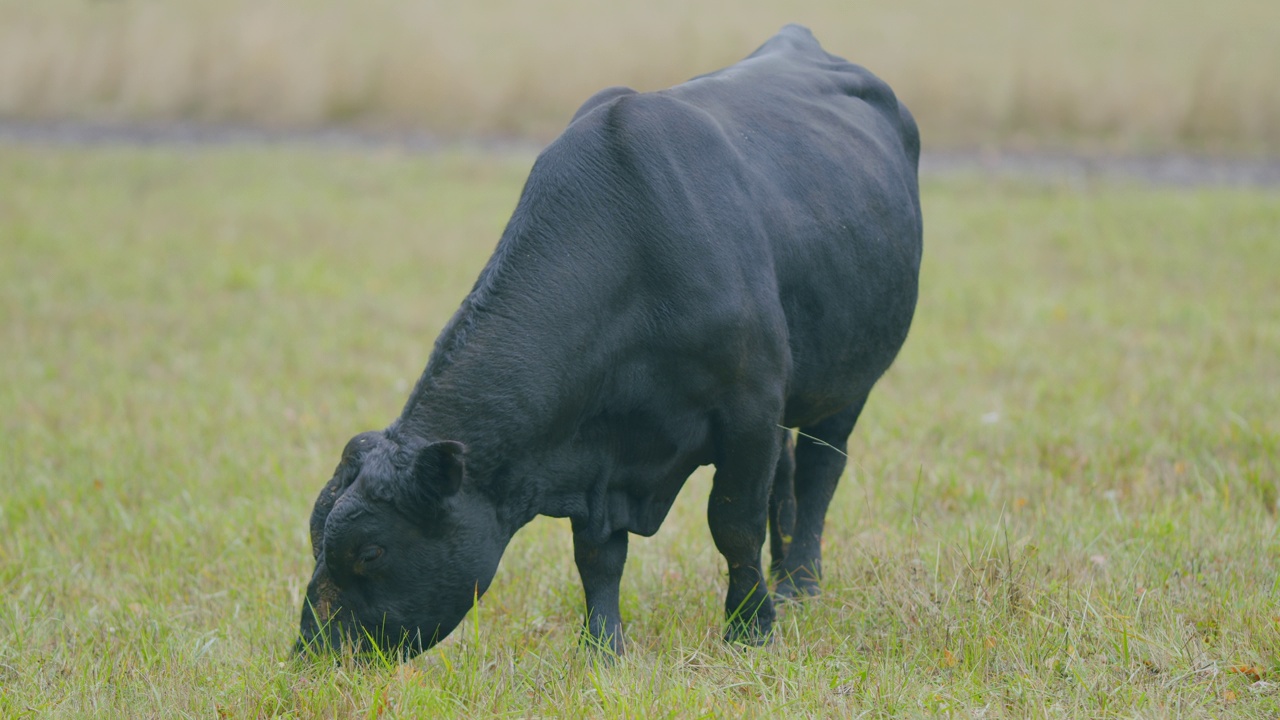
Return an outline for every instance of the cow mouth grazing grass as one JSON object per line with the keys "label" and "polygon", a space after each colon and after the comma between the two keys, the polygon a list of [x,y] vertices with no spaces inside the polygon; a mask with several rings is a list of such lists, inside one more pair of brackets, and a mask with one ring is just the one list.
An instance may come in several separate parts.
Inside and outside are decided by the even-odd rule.
{"label": "cow mouth grazing grass", "polygon": [[420,632],[392,631],[377,626],[334,617],[323,623],[304,617],[302,630],[294,643],[292,651],[299,660],[312,662],[323,661],[341,662],[344,657],[349,658],[352,662],[363,665],[391,665],[408,661],[434,646],[437,641],[423,642]]}

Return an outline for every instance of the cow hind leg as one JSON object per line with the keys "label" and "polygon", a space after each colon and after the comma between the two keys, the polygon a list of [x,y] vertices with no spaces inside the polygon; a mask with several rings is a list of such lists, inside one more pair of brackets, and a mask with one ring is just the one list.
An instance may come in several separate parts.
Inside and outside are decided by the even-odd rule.
{"label": "cow hind leg", "polygon": [[761,564],[761,554],[766,532],[770,491],[780,449],[781,437],[773,419],[753,425],[738,425],[736,429],[723,428],[719,435],[715,474],[708,504],[708,522],[715,545],[727,561],[729,579],[725,602],[727,622],[726,641],[757,645],[764,643],[771,634],[774,612]]}
{"label": "cow hind leg", "polygon": [[864,396],[860,401],[817,423],[801,428],[795,443],[794,497],[795,505],[793,530],[780,563],[775,556],[770,568],[776,585],[775,594],[782,600],[818,594],[822,572],[821,545],[826,513],[846,464],[847,442],[865,402]]}
{"label": "cow hind leg", "polygon": [[616,531],[602,543],[593,540],[574,526],[574,555],[585,593],[586,607],[584,642],[594,649],[615,655],[623,654],[622,624],[619,603],[620,584],[627,555],[628,535],[626,530]]}
{"label": "cow hind leg", "polygon": [[785,558],[794,532],[796,516],[796,504],[794,486],[795,458],[794,453],[794,444],[790,430],[784,429],[781,431],[781,446],[769,502],[769,530],[771,565],[771,575],[776,581],[780,576]]}

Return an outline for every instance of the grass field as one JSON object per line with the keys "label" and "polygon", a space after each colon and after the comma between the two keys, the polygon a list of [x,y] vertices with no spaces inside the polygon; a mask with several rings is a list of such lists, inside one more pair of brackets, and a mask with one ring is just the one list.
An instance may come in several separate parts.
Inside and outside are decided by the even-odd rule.
{"label": "grass field", "polygon": [[597,89],[622,83],[651,91],[731,63],[751,51],[787,21],[808,24],[831,51],[865,65],[888,80],[915,111],[930,145],[1035,145],[1154,151],[1178,148],[1280,153],[1280,49],[1274,0],[1221,0],[1212,4],[1159,0],[1046,2],[913,0],[898,1],[653,0],[637,5],[584,0],[452,2],[412,0],[0,0],[0,118],[77,118],[124,121],[172,119],[293,126],[344,124],[416,129],[449,135],[515,135],[546,139]]}
{"label": "grass field", "polygon": [[260,149],[209,151],[0,147],[0,695],[0,717],[423,717],[427,716],[792,717],[1274,717],[1280,713],[1280,562],[1276,515],[1280,480],[1280,201],[1273,191],[1182,190],[953,179],[925,183],[926,254],[918,318],[903,354],[874,394],[848,450],[854,460],[828,517],[826,594],[783,617],[775,644],[739,651],[720,642],[724,569],[704,523],[707,476],[696,475],[655,539],[634,539],[622,593],[631,653],[616,667],[595,667],[576,646],[581,600],[566,523],[542,518],[517,535],[482,605],[445,644],[401,668],[297,665],[288,652],[311,563],[306,516],[348,436],[389,423],[506,221],[531,158],[458,154],[421,157]]}

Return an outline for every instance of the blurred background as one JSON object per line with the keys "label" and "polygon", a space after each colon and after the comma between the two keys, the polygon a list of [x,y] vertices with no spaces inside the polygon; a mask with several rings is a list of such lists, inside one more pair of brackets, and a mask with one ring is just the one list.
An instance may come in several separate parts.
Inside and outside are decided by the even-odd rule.
{"label": "blurred background", "polygon": [[661,88],[732,62],[748,53],[787,21],[809,25],[828,50],[866,66],[889,81],[918,116],[928,148],[1058,149],[1136,154],[1185,151],[1238,155],[1280,154],[1280,5],[1273,0],[1154,0],[1051,2],[908,0],[782,2],[778,0],[655,0],[627,4],[581,0],[439,2],[413,0],[0,0],[0,122],[17,123],[182,124],[268,128],[277,131],[340,127],[376,132],[415,132],[437,137],[545,141],[557,134],[579,103],[600,87],[622,83],[643,90]]}

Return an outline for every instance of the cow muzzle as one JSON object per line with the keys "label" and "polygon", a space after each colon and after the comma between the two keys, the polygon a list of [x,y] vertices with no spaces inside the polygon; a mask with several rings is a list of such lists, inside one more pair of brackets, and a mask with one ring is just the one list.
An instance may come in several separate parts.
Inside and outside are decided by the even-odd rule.
{"label": "cow muzzle", "polygon": [[339,617],[341,608],[339,590],[322,569],[317,571],[316,575],[308,589],[302,608],[299,637],[295,645],[295,653],[300,655],[323,650],[336,650],[341,646],[342,640]]}

